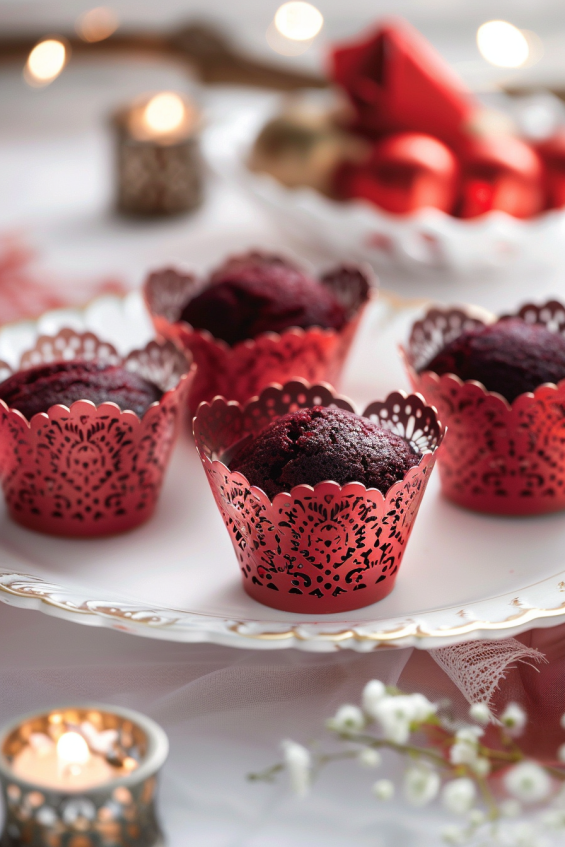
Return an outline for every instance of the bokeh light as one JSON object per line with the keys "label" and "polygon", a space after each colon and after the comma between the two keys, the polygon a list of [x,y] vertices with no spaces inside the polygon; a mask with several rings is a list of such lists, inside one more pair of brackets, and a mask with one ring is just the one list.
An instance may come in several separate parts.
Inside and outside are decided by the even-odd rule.
{"label": "bokeh light", "polygon": [[530,50],[527,38],[517,27],[505,21],[496,20],[487,22],[480,26],[477,32],[477,45],[482,57],[495,66],[509,68],[517,68],[522,66],[528,61]]}
{"label": "bokeh light", "polygon": [[101,41],[107,38],[115,32],[119,25],[119,20],[117,15],[110,7],[100,6],[89,10],[79,17],[75,27],[78,34],[84,41],[91,43]]}
{"label": "bokeh light", "polygon": [[24,71],[24,77],[29,84],[37,87],[47,85],[59,76],[67,61],[67,48],[61,40],[55,39],[46,39],[35,46],[30,53]]}
{"label": "bokeh light", "polygon": [[173,132],[180,127],[186,117],[186,108],[181,97],[173,92],[163,92],[152,97],[145,108],[143,114],[143,123],[146,129],[151,132],[165,135]]}
{"label": "bokeh light", "polygon": [[324,20],[320,11],[314,6],[309,3],[298,0],[294,0],[281,5],[275,14],[274,23],[277,31],[286,38],[296,41],[309,41],[316,37],[322,28]]}

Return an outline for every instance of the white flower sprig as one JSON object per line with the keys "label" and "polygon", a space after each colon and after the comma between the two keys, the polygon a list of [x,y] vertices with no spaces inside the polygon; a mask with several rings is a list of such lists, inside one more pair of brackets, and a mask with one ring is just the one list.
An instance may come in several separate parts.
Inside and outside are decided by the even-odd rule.
{"label": "white flower sprig", "polygon": [[[441,704],[433,704],[421,693],[406,694],[377,680],[371,680],[363,689],[360,706],[345,703],[326,723],[327,730],[345,746],[337,752],[319,753],[317,744],[307,747],[288,739],[282,743],[283,760],[262,773],[251,775],[253,780],[271,780],[282,771],[287,772],[293,792],[304,798],[320,769],[330,763],[350,758],[369,770],[383,766],[382,751],[389,750],[407,758],[407,765],[403,778],[402,793],[407,802],[420,808],[439,798],[445,810],[458,817],[461,822],[447,825],[442,832],[444,843],[453,845],[472,844],[482,847],[499,844],[509,847],[538,847],[540,830],[565,833],[565,743],[558,749],[554,762],[536,761],[525,755],[516,740],[526,729],[527,713],[517,704],[510,702],[497,720],[485,703],[474,703],[468,713],[473,723],[455,724],[442,710]],[[390,801],[397,793],[393,780],[383,777],[373,782],[372,793],[381,802]],[[534,824],[521,820],[524,807],[546,805]],[[425,743],[414,743],[413,735],[418,735]],[[565,714],[560,725],[565,731]]]}

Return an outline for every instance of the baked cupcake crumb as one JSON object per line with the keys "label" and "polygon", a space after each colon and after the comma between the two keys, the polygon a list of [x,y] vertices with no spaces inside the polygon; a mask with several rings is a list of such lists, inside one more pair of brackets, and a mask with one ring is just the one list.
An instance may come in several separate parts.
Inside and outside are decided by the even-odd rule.
{"label": "baked cupcake crumb", "polygon": [[231,346],[266,332],[280,333],[292,327],[306,329],[313,326],[340,331],[347,321],[346,311],[332,290],[297,266],[280,256],[253,252],[230,258],[211,275],[207,286],[184,307],[180,318],[194,328],[207,330],[216,338],[224,340]]}
{"label": "baked cupcake crumb", "polygon": [[549,330],[542,324],[530,324],[519,318],[501,318],[497,323],[467,329],[447,344],[419,371],[430,370],[439,375],[453,373],[464,381],[475,380],[483,384],[488,391],[498,393],[510,402],[524,392],[532,392],[543,383],[557,383],[565,378],[565,337]]}
{"label": "baked cupcake crumb", "polygon": [[50,407],[56,404],[68,406],[79,400],[89,400],[96,405],[110,401],[116,403],[122,411],[131,410],[141,417],[153,403],[158,402],[164,394],[158,386],[121,366],[94,361],[76,361],[58,362],[39,365],[13,374],[0,384],[0,398],[7,406],[18,410],[29,420],[38,413],[47,412]]}
{"label": "baked cupcake crumb", "polygon": [[330,479],[341,485],[357,481],[369,488],[375,488],[385,494],[392,485],[403,477],[410,468],[418,464],[421,457],[404,438],[359,415],[338,408],[315,406],[289,413],[274,421],[250,442],[244,442],[229,463],[230,471],[242,473],[252,485],[259,487],[271,498],[300,484],[314,485]]}

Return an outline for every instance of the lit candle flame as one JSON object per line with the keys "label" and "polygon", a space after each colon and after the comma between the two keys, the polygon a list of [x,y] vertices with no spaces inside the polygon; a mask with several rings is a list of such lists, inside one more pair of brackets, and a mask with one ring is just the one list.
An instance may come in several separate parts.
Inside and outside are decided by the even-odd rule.
{"label": "lit candle flame", "polygon": [[314,6],[309,3],[298,0],[293,0],[280,6],[275,15],[274,22],[277,31],[286,38],[296,41],[309,41],[316,37],[322,28],[324,20],[320,11]]}
{"label": "lit candle flame", "polygon": [[115,32],[119,24],[119,20],[115,12],[110,7],[100,6],[91,9],[80,16],[76,24],[76,30],[79,36],[85,41],[91,43],[101,41],[107,38]]}
{"label": "lit candle flame", "polygon": [[55,39],[43,40],[33,48],[29,55],[24,72],[25,79],[30,85],[41,86],[49,84],[62,72],[67,60],[67,49],[62,41]]}
{"label": "lit candle flame", "polygon": [[172,133],[180,127],[186,118],[186,108],[181,97],[172,92],[165,92],[156,95],[149,101],[144,110],[142,119],[145,129],[150,133],[158,135],[166,135]]}
{"label": "lit candle flame", "polygon": [[482,57],[495,66],[509,68],[517,68],[522,66],[528,61],[530,50],[527,38],[521,30],[506,21],[496,20],[487,22],[480,26],[477,32],[477,45]]}
{"label": "lit candle flame", "polygon": [[59,759],[63,763],[71,765],[84,765],[90,760],[90,752],[87,744],[84,738],[77,732],[70,731],[65,733],[57,740],[57,755]]}

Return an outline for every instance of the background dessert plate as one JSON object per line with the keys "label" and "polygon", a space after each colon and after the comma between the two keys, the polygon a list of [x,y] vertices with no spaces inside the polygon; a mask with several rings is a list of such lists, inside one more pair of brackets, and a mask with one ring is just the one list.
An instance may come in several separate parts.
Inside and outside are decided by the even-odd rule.
{"label": "background dessert plate", "polygon": [[394,268],[412,271],[438,270],[454,272],[463,276],[483,271],[498,272],[518,266],[525,261],[551,265],[562,250],[560,245],[565,226],[565,212],[561,209],[549,210],[530,220],[520,220],[500,211],[493,211],[472,220],[462,220],[430,207],[409,215],[392,215],[363,200],[340,202],[331,200],[311,188],[289,189],[269,175],[253,172],[245,165],[262,125],[282,110],[283,100],[273,98],[261,107],[255,105],[218,116],[203,135],[203,149],[209,163],[222,176],[246,191],[273,215],[278,224],[295,236],[309,236],[331,255],[370,262],[376,268]]}
{"label": "background dessert plate", "polygon": [[[194,444],[186,429],[174,453],[157,512],[152,520],[138,530],[110,538],[81,540],[46,537],[21,528],[9,520],[3,502],[0,507],[0,600],[20,607],[39,610],[75,622],[108,627],[148,637],[190,642],[211,642],[246,648],[277,649],[293,647],[314,652],[348,648],[366,652],[384,646],[415,646],[427,649],[478,637],[503,638],[536,626],[549,626],[565,620],[565,513],[523,519],[484,516],[461,509],[440,497],[438,479],[431,478],[395,590],[382,602],[354,612],[316,617],[279,612],[256,603],[243,592],[228,537],[208,486]],[[374,397],[409,386],[396,349],[417,314],[411,309],[392,313],[384,298],[369,306],[341,386],[360,408]],[[121,353],[143,345],[151,335],[151,326],[138,293],[123,298],[101,297],[82,312],[72,308],[45,314],[37,323],[25,322],[0,329],[0,359],[13,364],[38,333],[52,332],[63,326],[92,330],[116,345]]]}

